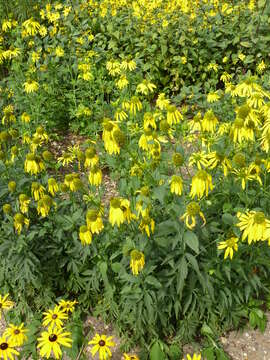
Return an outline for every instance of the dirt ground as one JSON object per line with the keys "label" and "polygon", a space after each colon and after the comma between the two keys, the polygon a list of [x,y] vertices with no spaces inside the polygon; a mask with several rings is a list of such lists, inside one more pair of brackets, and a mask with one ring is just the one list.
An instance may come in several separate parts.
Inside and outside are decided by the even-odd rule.
{"label": "dirt ground", "polygon": [[221,342],[224,346],[224,350],[230,355],[232,360],[270,360],[270,313],[266,313],[268,321],[266,329],[263,334],[258,330],[252,330],[248,328],[241,333],[235,331],[231,332],[226,336],[221,338]]}

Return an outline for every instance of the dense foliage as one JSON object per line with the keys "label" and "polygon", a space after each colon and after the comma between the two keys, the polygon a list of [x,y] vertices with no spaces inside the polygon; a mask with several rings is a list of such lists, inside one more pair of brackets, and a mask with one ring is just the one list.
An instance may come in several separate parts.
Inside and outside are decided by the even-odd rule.
{"label": "dense foliage", "polygon": [[[213,342],[217,333],[240,325],[247,318],[253,327],[265,328],[265,317],[260,308],[269,291],[270,219],[269,171],[270,125],[269,52],[268,47],[270,22],[268,1],[161,1],[93,0],[73,2],[69,0],[35,8],[30,18],[20,18],[11,12],[3,18],[0,42],[1,81],[0,182],[1,217],[0,236],[0,286],[16,299],[18,312],[47,308],[57,297],[65,295],[78,300],[80,307],[86,311],[90,308],[114,324],[126,338],[126,348],[138,343],[147,349],[152,343],[152,359],[157,353],[166,352],[173,360],[174,342],[188,342],[200,333]],[[55,144],[67,129],[83,134],[74,145],[62,143],[60,154]],[[208,346],[208,354],[222,359],[215,347]]]}

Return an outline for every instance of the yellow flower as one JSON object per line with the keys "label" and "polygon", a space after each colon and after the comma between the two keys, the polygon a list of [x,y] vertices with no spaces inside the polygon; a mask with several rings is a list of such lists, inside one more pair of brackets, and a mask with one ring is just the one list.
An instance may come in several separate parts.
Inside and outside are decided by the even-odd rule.
{"label": "yellow flower", "polygon": [[242,62],[245,58],[247,56],[242,53],[241,52],[238,56],[238,57]]}
{"label": "yellow flower", "polygon": [[4,204],[2,207],[4,214],[11,214],[12,212],[12,208],[10,204]]}
{"label": "yellow flower", "polygon": [[39,86],[38,82],[37,82],[33,80],[29,80],[29,81],[24,82],[24,84],[23,84],[25,92],[28,93],[36,92],[38,90]]}
{"label": "yellow flower", "polygon": [[49,216],[48,215],[50,210],[53,204],[53,202],[49,195],[45,195],[38,201],[37,208],[38,214],[39,214],[43,217]]}
{"label": "yellow flower", "polygon": [[137,276],[139,273],[143,268],[145,264],[145,258],[143,253],[135,249],[131,251],[130,256],[131,257],[130,262],[130,267],[132,271],[133,275]]}
{"label": "yellow flower", "polygon": [[30,153],[26,155],[26,158],[24,164],[24,169],[26,173],[30,173],[31,175],[40,173],[42,171],[46,169],[42,160],[39,156],[32,153]]}
{"label": "yellow flower", "polygon": [[21,214],[22,213],[19,213],[15,214],[13,219],[14,221],[14,227],[18,234],[20,234],[23,228],[23,226],[24,224],[27,228],[29,225],[29,219],[28,219]]}
{"label": "yellow flower", "polygon": [[226,72],[225,72],[220,76],[220,80],[224,82],[225,84],[230,82],[230,81],[232,77],[231,75]]}
{"label": "yellow flower", "polygon": [[50,309],[46,312],[43,313],[44,317],[43,322],[42,321],[43,326],[48,326],[48,325],[52,326],[56,326],[57,328],[61,328],[63,325],[63,321],[61,320],[65,320],[69,317],[68,316],[65,312],[60,306],[61,305],[56,305],[52,310]]}
{"label": "yellow flower", "polygon": [[108,119],[104,119],[103,126],[103,131],[102,138],[104,142],[104,146],[106,151],[111,155],[112,154],[119,154],[120,152],[120,147],[115,138],[114,139],[114,134],[116,131],[120,131],[120,130],[116,123]]}
{"label": "yellow flower", "polygon": [[126,86],[130,83],[129,82],[127,79],[126,75],[121,75],[120,79],[118,80],[116,84],[119,89],[121,90],[126,87],[128,87]]}
{"label": "yellow flower", "polygon": [[40,25],[39,32],[39,33],[42,38],[46,36],[48,32],[46,27],[43,25],[41,27]]}
{"label": "yellow flower", "polygon": [[30,115],[28,115],[25,111],[21,116],[21,118],[22,122],[29,123],[30,121]]}
{"label": "yellow flower", "polygon": [[110,200],[109,220],[113,227],[116,223],[118,227],[125,221],[124,209],[122,209],[121,205],[121,201],[123,201],[119,198],[114,198]]}
{"label": "yellow flower", "polygon": [[85,160],[84,165],[86,168],[89,167],[93,167],[97,165],[99,160],[98,156],[94,147],[90,147],[85,150]]}
{"label": "yellow flower", "polygon": [[55,53],[57,57],[63,57],[64,55],[64,49],[59,46],[57,46],[55,50]]}
{"label": "yellow flower", "polygon": [[87,226],[83,225],[80,227],[79,237],[82,244],[83,245],[90,245],[92,241],[92,234],[90,230],[89,230]]}
{"label": "yellow flower", "polygon": [[11,309],[14,305],[14,302],[10,300],[8,300],[9,294],[4,295],[3,298],[0,294],[0,320],[1,318],[2,312],[3,310],[7,310]]}
{"label": "yellow flower", "polygon": [[208,162],[209,169],[213,169],[220,165],[223,167],[223,171],[225,178],[228,174],[229,170],[231,170],[232,167],[231,162],[226,156],[216,151],[215,151],[207,154]]}
{"label": "yellow flower", "polygon": [[232,137],[234,142],[237,143],[237,142],[241,144],[243,140],[247,140],[254,141],[254,132],[252,128],[249,128],[244,125],[244,120],[240,118],[236,118],[234,122],[231,126],[230,132],[230,136]]}
{"label": "yellow flower", "polygon": [[33,182],[31,186],[31,191],[33,198],[34,196],[35,201],[37,201],[42,197],[43,197],[45,192],[45,188],[39,183],[37,182]]}
{"label": "yellow flower", "polygon": [[207,67],[207,69],[208,71],[213,70],[216,72],[218,71],[218,65],[215,63],[210,63]]}
{"label": "yellow flower", "polygon": [[176,107],[175,105],[168,105],[166,109],[167,111],[167,121],[169,125],[176,124],[180,122],[183,118],[182,114],[179,111]]}
{"label": "yellow flower", "polygon": [[185,56],[181,56],[181,60],[182,64],[186,64],[187,62],[187,58]]}
{"label": "yellow flower", "polygon": [[138,356],[133,354],[134,355],[130,355],[125,353],[122,355],[124,356],[124,360],[140,360]]}
{"label": "yellow flower", "polygon": [[197,353],[193,354],[192,358],[191,355],[187,354],[187,360],[201,360],[201,354],[195,354]]}
{"label": "yellow flower", "polygon": [[112,340],[112,336],[107,337],[106,335],[100,335],[96,333],[94,337],[91,341],[88,342],[89,345],[94,345],[91,350],[91,353],[93,358],[98,351],[99,356],[99,360],[105,360],[109,359],[112,355],[110,348],[115,346],[115,344]]}
{"label": "yellow flower", "polygon": [[141,222],[139,226],[140,231],[143,233],[144,230],[149,238],[152,231],[152,233],[154,233],[155,225],[154,219],[150,218],[148,215],[144,215],[146,216],[143,216]]}
{"label": "yellow flower", "polygon": [[171,193],[175,193],[177,195],[181,195],[183,190],[183,181],[181,177],[176,175],[173,175],[170,181],[171,184],[170,189]]}
{"label": "yellow flower", "polygon": [[223,241],[218,244],[218,248],[219,250],[226,249],[225,251],[224,258],[225,260],[229,255],[231,260],[233,257],[233,253],[238,250],[238,245],[237,243],[239,239],[236,237],[231,237],[225,241]]}
{"label": "yellow flower", "polygon": [[139,83],[136,89],[136,92],[139,93],[146,95],[147,95],[152,92],[153,92],[156,87],[154,84],[147,80],[143,80],[140,84]]}
{"label": "yellow flower", "polygon": [[17,356],[19,355],[19,352],[15,349],[13,347],[10,340],[5,336],[1,336],[3,337],[0,337],[0,358],[6,360],[14,360],[14,355]]}
{"label": "yellow flower", "polygon": [[101,185],[102,181],[102,171],[96,166],[95,166],[90,169],[88,177],[89,181],[90,184],[96,186],[97,186]]}
{"label": "yellow flower", "polygon": [[212,110],[208,110],[205,114],[203,119],[202,122],[202,127],[203,131],[205,131],[209,132],[214,133],[217,125],[218,123],[218,121],[215,115]]}
{"label": "yellow flower", "polygon": [[118,108],[115,113],[114,116],[115,120],[120,122],[125,120],[129,117],[128,116],[125,111],[124,111],[120,108]]}
{"label": "yellow flower", "polygon": [[213,188],[212,180],[212,176],[209,174],[204,170],[199,170],[196,175],[192,177],[192,181],[190,194],[193,199],[196,195],[200,200],[204,195],[208,196],[209,189],[212,190]]}
{"label": "yellow flower", "polygon": [[190,167],[194,165],[195,164],[200,171],[202,168],[202,166],[206,168],[208,167],[208,162],[207,155],[204,150],[200,152],[196,153],[195,152],[190,156],[189,161],[189,165]]}
{"label": "yellow flower", "polygon": [[29,19],[23,22],[22,26],[23,28],[23,34],[25,33],[27,35],[32,35],[32,36],[36,35],[38,31],[40,28],[40,24],[32,18]]}
{"label": "yellow flower", "polygon": [[140,100],[137,96],[133,96],[130,101],[130,105],[129,108],[130,114],[131,114],[135,116],[137,112],[137,111],[141,111],[142,109],[142,104]]}
{"label": "yellow flower", "polygon": [[76,300],[72,301],[68,301],[67,299],[67,301],[63,299],[62,298],[59,302],[59,305],[61,309],[67,313],[72,313],[74,311],[75,307],[75,306],[78,302]]}
{"label": "yellow flower", "polygon": [[148,131],[147,130],[148,128],[156,130],[157,128],[157,127],[154,116],[153,115],[151,112],[145,112],[144,115],[144,119],[143,117],[144,123],[144,130]]}
{"label": "yellow flower", "polygon": [[252,167],[243,167],[239,169],[233,169],[232,172],[234,174],[241,180],[241,185],[243,190],[244,190],[246,186],[246,182],[248,181],[257,180],[262,187],[262,181],[260,177],[255,171],[255,174]]}
{"label": "yellow flower", "polygon": [[202,117],[200,112],[194,116],[192,120],[190,120],[188,124],[191,131],[195,132],[200,131],[201,131],[202,127]]}
{"label": "yellow flower", "polygon": [[27,339],[27,337],[25,334],[27,331],[28,330],[24,328],[24,324],[23,322],[20,326],[12,325],[14,324],[9,324],[8,329],[7,327],[3,334],[3,335],[9,339],[11,346],[22,346]]}
{"label": "yellow flower", "polygon": [[210,92],[207,96],[207,102],[212,103],[218,101],[220,99],[220,95],[216,92]]}
{"label": "yellow flower", "polygon": [[48,181],[48,191],[52,196],[56,196],[54,195],[59,191],[59,187],[55,179],[53,178],[49,178]]}
{"label": "yellow flower", "polygon": [[19,195],[20,211],[24,214],[26,214],[28,212],[28,208],[31,201],[31,199],[25,194],[21,194]]}
{"label": "yellow flower", "polygon": [[83,184],[79,177],[79,174],[77,173],[73,173],[71,174],[67,174],[65,177],[64,184],[73,192],[75,192],[83,188]]}
{"label": "yellow flower", "polygon": [[127,70],[132,71],[136,69],[136,62],[133,60],[123,60],[120,65],[120,68],[126,71]]}
{"label": "yellow flower", "polygon": [[47,359],[51,357],[53,352],[53,354],[56,359],[60,359],[62,355],[62,353],[60,345],[71,348],[72,340],[70,337],[71,333],[69,332],[65,332],[63,328],[59,328],[50,326],[47,331],[42,332],[41,335],[42,336],[37,339],[38,340],[38,344],[37,348],[40,348],[40,353],[41,357],[46,357]]}
{"label": "yellow flower", "polygon": [[270,220],[266,218],[263,212],[248,211],[245,213],[238,212],[237,215],[239,222],[237,225],[243,233],[242,238],[243,240],[248,239],[248,245],[252,242],[270,240]]}
{"label": "yellow flower", "polygon": [[159,94],[156,102],[156,106],[161,110],[163,110],[167,109],[167,108],[170,104],[170,100],[165,98],[165,94],[164,93],[160,93],[162,94]]}
{"label": "yellow flower", "polygon": [[192,230],[195,227],[196,223],[196,216],[200,216],[203,221],[203,225],[207,224],[206,223],[206,220],[203,213],[202,212],[198,203],[194,202],[190,202],[186,207],[186,211],[180,218],[181,220],[185,220],[185,223],[188,228]]}
{"label": "yellow flower", "polygon": [[121,73],[120,63],[117,61],[108,61],[106,64],[106,68],[109,72],[110,75],[115,76]]}
{"label": "yellow flower", "polygon": [[95,209],[91,209],[87,211],[86,218],[87,226],[93,234],[95,233],[99,234],[102,230],[104,227],[101,216],[99,211]]}
{"label": "yellow flower", "polygon": [[264,60],[262,60],[257,66],[256,68],[258,72],[258,73],[262,74],[260,73],[264,73],[263,72],[266,68],[266,63],[265,65]]}
{"label": "yellow flower", "polygon": [[75,155],[72,153],[64,152],[66,153],[63,153],[61,157],[58,158],[58,162],[61,162],[63,166],[65,166],[71,163],[72,163],[75,158]]}

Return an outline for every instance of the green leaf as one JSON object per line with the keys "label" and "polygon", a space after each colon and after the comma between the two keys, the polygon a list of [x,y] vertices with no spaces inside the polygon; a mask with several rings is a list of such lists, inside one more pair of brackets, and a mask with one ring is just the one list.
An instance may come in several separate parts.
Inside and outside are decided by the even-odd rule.
{"label": "green leaf", "polygon": [[193,232],[188,230],[184,233],[184,237],[183,238],[185,243],[197,254],[199,253],[199,241],[197,235]]}
{"label": "green leaf", "polygon": [[234,224],[235,219],[234,216],[230,215],[232,214],[226,213],[222,215],[222,220],[224,224],[229,225],[230,225],[230,226]]}
{"label": "green leaf", "polygon": [[240,42],[240,45],[244,47],[249,48],[252,46],[252,43],[245,41],[244,42]]}
{"label": "green leaf", "polygon": [[177,281],[176,288],[177,294],[181,295],[185,282],[186,277],[187,279],[188,271],[188,267],[187,262],[184,256],[180,260],[178,268]]}
{"label": "green leaf", "polygon": [[147,276],[145,280],[146,283],[150,285],[152,285],[156,288],[158,289],[162,287],[162,285],[155,277],[150,275],[151,276]]}
{"label": "green leaf", "polygon": [[214,336],[214,334],[211,328],[205,323],[203,323],[203,325],[201,329],[201,334],[203,335],[207,335]]}
{"label": "green leaf", "polygon": [[211,347],[204,349],[203,352],[203,357],[207,360],[215,360],[215,358],[214,349]]}
{"label": "green leaf", "polygon": [[165,356],[160,346],[159,342],[155,342],[151,349],[150,354],[150,360],[165,360]]}

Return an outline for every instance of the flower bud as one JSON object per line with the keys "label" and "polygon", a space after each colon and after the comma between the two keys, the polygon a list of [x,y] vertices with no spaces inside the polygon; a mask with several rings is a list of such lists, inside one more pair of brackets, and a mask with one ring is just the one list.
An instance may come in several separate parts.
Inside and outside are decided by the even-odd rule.
{"label": "flower bud", "polygon": [[8,188],[10,192],[15,192],[16,188],[16,182],[14,181],[10,181],[8,184]]}

